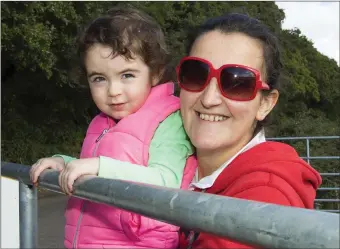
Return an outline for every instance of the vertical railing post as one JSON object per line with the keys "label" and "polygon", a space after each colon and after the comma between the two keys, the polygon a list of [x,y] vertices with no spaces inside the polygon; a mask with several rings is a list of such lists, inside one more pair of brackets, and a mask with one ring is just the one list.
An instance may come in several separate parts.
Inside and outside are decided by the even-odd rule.
{"label": "vertical railing post", "polygon": [[310,163],[310,145],[309,141],[310,141],[308,137],[306,140],[306,144],[307,156],[307,161],[309,165]]}
{"label": "vertical railing post", "polygon": [[35,187],[29,186],[21,182],[19,184],[19,216],[20,222],[19,220],[20,228],[20,248],[38,248],[38,207],[37,188]]}

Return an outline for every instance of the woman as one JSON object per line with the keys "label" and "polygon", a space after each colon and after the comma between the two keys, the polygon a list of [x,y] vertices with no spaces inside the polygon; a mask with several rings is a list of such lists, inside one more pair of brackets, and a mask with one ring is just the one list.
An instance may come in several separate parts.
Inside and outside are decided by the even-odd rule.
{"label": "woman", "polygon": [[[180,97],[181,105],[181,112],[185,129],[191,141],[197,150],[198,170],[192,186],[195,191],[199,191],[226,196],[290,206],[312,209],[316,191],[321,182],[321,177],[315,170],[301,159],[293,148],[282,143],[274,142],[266,142],[263,127],[264,122],[274,107],[279,97],[278,86],[281,67],[280,56],[277,39],[262,23],[245,15],[237,14],[230,14],[221,17],[211,18],[199,27],[188,47],[189,56],[182,59],[177,69],[178,78],[181,89]],[[247,248],[251,247],[206,233],[195,233],[187,231],[181,233],[180,248]]]}

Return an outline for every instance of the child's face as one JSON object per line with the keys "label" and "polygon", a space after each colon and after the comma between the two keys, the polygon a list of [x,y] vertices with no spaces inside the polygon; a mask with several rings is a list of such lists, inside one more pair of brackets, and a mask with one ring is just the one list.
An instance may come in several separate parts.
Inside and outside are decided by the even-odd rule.
{"label": "child's face", "polygon": [[124,57],[119,55],[113,58],[112,57],[112,48],[98,44],[94,44],[87,52],[85,63],[87,73],[87,77],[93,99],[97,107],[105,114],[115,119],[121,119],[135,112],[143,105],[149,94],[152,86],[154,86],[157,82],[151,78],[149,67],[138,57],[132,60],[128,60]]}

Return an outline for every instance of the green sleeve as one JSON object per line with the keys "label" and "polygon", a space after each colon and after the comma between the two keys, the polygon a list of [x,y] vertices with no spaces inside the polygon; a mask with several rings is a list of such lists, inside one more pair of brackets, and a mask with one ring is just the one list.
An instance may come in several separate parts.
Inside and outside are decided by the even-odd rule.
{"label": "green sleeve", "polygon": [[188,157],[193,154],[193,148],[185,132],[179,110],[165,119],[158,127],[154,135],[150,145],[148,167],[138,165],[113,159],[108,157],[101,156],[98,176],[106,178],[125,180],[162,186],[175,188],[179,188],[181,184],[184,168]]}
{"label": "green sleeve", "polygon": [[54,155],[51,157],[62,157],[65,163],[66,164],[72,161],[77,159],[78,158],[74,158],[69,156],[57,154],[58,155]]}

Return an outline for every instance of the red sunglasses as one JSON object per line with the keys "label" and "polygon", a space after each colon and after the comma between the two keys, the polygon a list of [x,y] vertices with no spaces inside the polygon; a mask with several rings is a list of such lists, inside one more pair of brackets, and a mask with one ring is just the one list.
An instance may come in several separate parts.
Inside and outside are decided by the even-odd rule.
{"label": "red sunglasses", "polygon": [[260,73],[255,69],[246,66],[234,64],[227,64],[222,66],[218,69],[215,69],[210,62],[201,58],[188,56],[182,59],[176,69],[179,86],[186,91],[195,92],[200,92],[207,86],[213,77],[217,79],[220,91],[223,96],[229,99],[239,101],[248,101],[254,99],[258,90],[268,90],[270,89],[269,85],[260,80]]}

